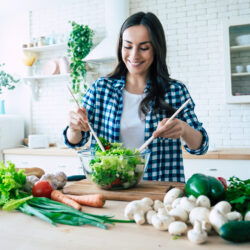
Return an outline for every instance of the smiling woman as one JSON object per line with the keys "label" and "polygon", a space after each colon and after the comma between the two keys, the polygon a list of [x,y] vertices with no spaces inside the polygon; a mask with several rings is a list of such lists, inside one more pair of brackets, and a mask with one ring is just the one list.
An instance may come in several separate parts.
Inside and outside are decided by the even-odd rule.
{"label": "smiling woman", "polygon": [[[190,154],[205,154],[208,148],[208,135],[194,112],[194,103],[185,85],[180,82],[170,78],[166,61],[166,42],[163,28],[158,18],[152,13],[138,12],[126,19],[120,30],[117,51],[117,64],[113,72],[106,76],[96,80],[89,89],[83,98],[82,108],[70,112],[69,124],[64,131],[65,141],[68,146],[73,147],[84,145],[90,136],[88,122],[92,125],[96,134],[110,142],[122,142],[124,147],[137,148],[153,135],[154,139],[148,147],[151,153],[148,165],[143,177],[145,180],[174,181],[185,182],[181,145],[183,140],[184,147]],[[182,106],[189,99],[191,100],[175,119],[170,119],[174,112]],[[92,147],[97,142],[92,139]]]}

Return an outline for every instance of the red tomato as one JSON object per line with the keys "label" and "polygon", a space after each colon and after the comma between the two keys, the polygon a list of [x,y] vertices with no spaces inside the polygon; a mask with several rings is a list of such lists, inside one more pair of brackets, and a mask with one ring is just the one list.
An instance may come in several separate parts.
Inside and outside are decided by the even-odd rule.
{"label": "red tomato", "polygon": [[33,196],[38,197],[45,197],[50,198],[51,194],[51,193],[53,190],[52,186],[51,185],[48,181],[42,180],[44,181],[39,181],[35,183],[32,189],[32,192]]}
{"label": "red tomato", "polygon": [[217,177],[217,178],[223,185],[225,190],[227,190],[228,189],[227,184],[227,182],[225,178],[221,177]]}
{"label": "red tomato", "polygon": [[120,179],[118,177],[116,180],[112,182],[112,185],[119,185],[120,183]]}

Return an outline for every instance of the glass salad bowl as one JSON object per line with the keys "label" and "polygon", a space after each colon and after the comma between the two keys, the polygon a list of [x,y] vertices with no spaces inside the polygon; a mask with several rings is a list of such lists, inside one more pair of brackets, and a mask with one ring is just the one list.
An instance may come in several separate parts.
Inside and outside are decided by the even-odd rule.
{"label": "glass salad bowl", "polygon": [[150,150],[145,150],[140,153],[129,149],[119,150],[114,151],[110,152],[108,150],[104,152],[97,152],[93,149],[88,149],[77,152],[84,172],[87,178],[88,179],[95,184],[100,188],[108,190],[127,189],[136,186],[140,182],[147,167],[149,159],[150,154]]}

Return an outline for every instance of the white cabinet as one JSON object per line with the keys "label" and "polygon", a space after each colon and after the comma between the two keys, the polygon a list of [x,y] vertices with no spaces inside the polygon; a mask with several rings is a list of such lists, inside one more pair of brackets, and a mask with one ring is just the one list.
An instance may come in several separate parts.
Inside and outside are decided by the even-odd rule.
{"label": "white cabinet", "polygon": [[225,76],[226,98],[228,103],[250,103],[250,44],[250,16],[246,17],[240,17],[236,19],[231,19],[226,22],[224,26],[224,42],[225,64]]}
{"label": "white cabinet", "polygon": [[80,166],[80,161],[78,157],[70,156],[50,156],[32,155],[4,154],[4,160],[13,162],[16,166],[17,167],[22,168],[37,167],[41,168],[47,173],[54,173],[58,171],[62,171],[66,173],[66,175],[70,176],[71,175],[76,175],[83,174],[83,171]]}
{"label": "white cabinet", "polygon": [[221,176],[228,180],[230,177],[235,176],[241,179],[250,179],[250,160],[228,160],[218,159],[220,160],[214,159],[184,159],[184,171],[186,180],[191,177],[194,173],[203,173],[203,174],[212,176],[217,177]]}

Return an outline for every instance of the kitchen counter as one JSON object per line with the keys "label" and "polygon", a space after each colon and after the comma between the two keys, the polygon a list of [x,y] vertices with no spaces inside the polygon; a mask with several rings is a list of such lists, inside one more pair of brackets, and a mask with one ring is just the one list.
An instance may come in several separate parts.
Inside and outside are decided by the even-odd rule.
{"label": "kitchen counter", "polygon": [[[207,244],[201,245],[197,245],[193,244],[187,240],[186,235],[174,240],[167,231],[158,231],[150,225],[123,224],[118,223],[114,226],[109,226],[108,230],[104,230],[86,225],[87,226],[76,227],[64,225],[59,225],[55,227],[35,217],[29,216],[17,211],[11,213],[0,211],[1,224],[0,231],[0,235],[1,249],[16,250],[40,250],[44,249],[48,250],[53,249],[67,250],[71,249],[76,250],[85,249],[89,250],[108,249],[134,250],[175,249],[195,250],[196,249],[202,250],[211,249],[215,250],[232,249],[250,249],[250,243],[236,244],[228,242],[216,235],[209,236]],[[124,219],[123,212],[126,202],[116,201],[107,201],[104,208],[96,208],[84,207],[84,211],[95,214],[104,214],[115,215],[115,218]]]}
{"label": "kitchen counter", "polygon": [[[230,148],[226,149],[220,149],[213,151],[209,151],[207,154],[203,155],[192,155],[188,153],[185,151],[183,151],[183,158],[186,159],[216,159],[237,160],[250,160],[250,148]],[[54,156],[77,156],[77,150],[68,148],[64,148],[50,147],[51,148],[44,149],[40,149],[20,148],[4,149],[2,154],[23,155],[33,155]]]}

